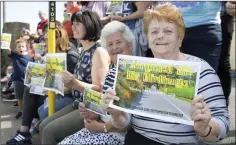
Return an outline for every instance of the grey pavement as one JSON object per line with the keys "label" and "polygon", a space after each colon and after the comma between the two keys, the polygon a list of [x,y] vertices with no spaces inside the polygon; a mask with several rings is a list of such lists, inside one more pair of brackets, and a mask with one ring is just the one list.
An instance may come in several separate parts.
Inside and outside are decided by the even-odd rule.
{"label": "grey pavement", "polygon": [[[180,117],[178,116],[176,116],[169,114],[164,115],[164,116],[178,118],[176,119],[190,120],[190,112],[187,111],[190,110],[191,104],[186,102],[172,97],[167,95],[162,94],[158,92],[144,92],[142,97],[139,103],[142,105],[138,106],[143,108],[142,104],[150,104],[151,107],[148,109],[155,109],[153,110],[163,111],[167,113],[170,112],[184,115]],[[155,114],[160,115],[162,116],[163,115],[160,112]],[[154,102],[155,104],[156,105],[151,105],[150,102]],[[179,105],[173,105],[175,104],[181,104]]]}

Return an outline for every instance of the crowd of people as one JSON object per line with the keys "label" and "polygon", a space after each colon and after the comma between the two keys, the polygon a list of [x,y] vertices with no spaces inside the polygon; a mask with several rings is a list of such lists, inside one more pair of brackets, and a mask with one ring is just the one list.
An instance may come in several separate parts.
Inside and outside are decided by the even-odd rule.
{"label": "crowd of people", "polygon": [[[7,50],[13,65],[7,68],[5,77],[0,80],[3,85],[2,91],[5,100],[17,99],[19,110],[15,117],[17,119],[22,117],[21,125],[14,136],[5,143],[10,145],[23,144],[32,144],[32,135],[39,132],[42,144],[94,144],[127,145],[146,144],[151,145],[174,144],[192,144],[217,143],[226,137],[229,127],[228,99],[231,91],[231,70],[229,60],[231,43],[233,31],[233,19],[235,15],[236,2],[156,2],[126,1],[122,3],[123,10],[121,14],[106,14],[111,2],[85,1],[77,2],[69,1],[65,3],[65,12],[72,14],[70,20],[56,21],[56,53],[67,53],[67,70],[63,71],[62,78],[64,85],[64,95],[56,94],[56,112],[48,116],[47,95],[30,94],[30,88],[24,85],[25,70],[29,62],[45,63],[45,55],[48,50],[48,20],[46,15],[43,11],[39,11],[40,22],[37,27],[37,32],[31,34],[29,30],[22,28],[22,34],[16,42],[16,49],[11,48]],[[118,54],[134,56],[158,58],[160,59],[201,63],[201,68],[197,94],[192,101],[191,108],[191,118],[195,124],[191,126],[127,113],[108,107],[111,101],[119,101],[113,86],[115,78],[117,58]],[[83,92],[86,87],[105,94],[103,101],[105,108],[109,115],[99,115],[86,109],[83,103]],[[33,43],[44,43],[44,52],[42,55],[34,53]]]}

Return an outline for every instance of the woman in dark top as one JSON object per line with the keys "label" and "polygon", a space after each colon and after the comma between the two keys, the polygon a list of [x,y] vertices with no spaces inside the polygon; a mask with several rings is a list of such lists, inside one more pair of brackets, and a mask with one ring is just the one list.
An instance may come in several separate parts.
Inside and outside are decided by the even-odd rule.
{"label": "woman in dark top", "polygon": [[[23,105],[23,110],[22,123],[20,129],[18,130],[16,135],[5,144],[26,144],[31,143],[31,139],[32,137],[30,132],[30,129],[33,118],[38,118],[37,108],[41,105],[43,110],[40,110],[40,115],[42,118],[46,116],[47,116],[48,109],[44,107],[43,103],[44,103],[45,96],[43,96],[32,94],[29,93],[30,88],[26,87],[24,88]],[[67,34],[62,25],[56,25],[56,53],[67,53],[67,64],[68,68],[66,69],[70,72],[73,72],[74,69],[78,59],[78,53],[70,48],[69,47],[69,42]],[[59,110],[66,106],[70,104],[74,101],[73,97],[71,97],[71,89],[65,87],[64,93],[65,92],[64,98],[63,96],[58,96],[57,94],[56,101],[56,110]],[[44,57],[39,55],[40,54],[35,54],[35,61],[39,61],[39,62],[43,63]],[[45,34],[44,39],[45,45],[47,46],[47,34]],[[45,53],[47,52],[47,48],[46,46],[45,49]]]}
{"label": "woman in dark top", "polygon": [[[97,40],[100,38],[102,25],[97,14],[93,12],[89,11],[80,11],[72,15],[71,21],[73,22],[72,29],[74,38],[80,41],[82,47],[78,49],[80,56],[78,62],[76,66],[74,75],[67,71],[64,72],[62,78],[64,82],[67,87],[73,88],[72,95],[77,99],[73,104],[66,107],[47,118],[40,124],[41,142],[43,144],[55,144],[61,141],[67,136],[72,134],[76,132],[84,127],[83,122],[84,118],[79,114],[78,107],[79,102],[82,101],[82,97],[83,93],[85,87],[93,87],[98,90],[101,90],[102,85],[109,68],[110,59],[107,50],[101,47]],[[86,113],[90,117],[96,118],[100,116],[93,113]]]}
{"label": "woman in dark top", "polygon": [[[78,52],[77,52],[70,47],[69,39],[65,30],[62,25],[57,25],[56,28],[56,53],[67,53],[67,71],[71,73],[73,73],[77,62],[79,57],[79,56]],[[58,111],[63,108],[72,103],[74,100],[71,93],[71,88],[65,87],[64,90],[64,96],[57,94],[56,99],[56,111]],[[38,108],[38,112],[40,119],[41,120],[45,119],[48,115],[48,107],[45,108],[45,103]],[[47,32],[45,36],[44,36],[46,41],[45,42],[47,45]],[[46,102],[47,103],[47,100]]]}

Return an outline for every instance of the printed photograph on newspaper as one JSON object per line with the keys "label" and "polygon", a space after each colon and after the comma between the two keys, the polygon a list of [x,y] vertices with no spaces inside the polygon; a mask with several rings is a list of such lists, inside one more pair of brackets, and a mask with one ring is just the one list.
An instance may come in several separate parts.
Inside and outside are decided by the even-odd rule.
{"label": "printed photograph on newspaper", "polygon": [[44,44],[42,43],[34,43],[33,46],[33,48],[36,54],[41,54],[41,56],[44,52]]}
{"label": "printed photograph on newspaper", "polygon": [[63,14],[64,18],[64,21],[68,21],[72,19],[71,18],[72,14],[67,12],[64,12]]}
{"label": "printed photograph on newspaper", "polygon": [[102,104],[102,99],[104,95],[104,94],[101,93],[93,90],[89,88],[85,87],[87,88],[84,89],[83,102],[85,105],[86,109],[91,111],[100,115],[107,115],[107,113],[104,109],[103,102]]}
{"label": "printed photograph on newspaper", "polygon": [[119,101],[115,101],[109,105],[110,107],[133,114],[162,120],[172,122],[180,123],[189,125],[193,125],[193,121],[191,120],[190,113],[191,104],[193,99],[196,95],[198,86],[200,69],[201,65],[200,62],[191,62],[177,61],[167,60],[152,58],[147,58],[131,56],[118,55],[118,57],[114,87],[116,94],[120,99]]}
{"label": "printed photograph on newspaper", "polygon": [[[39,80],[44,80],[45,76],[46,69],[46,65],[45,64],[41,64],[37,63],[29,62],[27,66],[25,75],[24,84],[29,87],[31,86],[32,77],[36,77],[41,79]],[[36,84],[41,87],[43,86],[43,82],[43,81],[41,81],[42,84]]]}
{"label": "printed photograph on newspaper", "polygon": [[121,14],[123,10],[123,2],[119,0],[115,1],[111,1],[111,3],[108,8],[106,14],[113,14],[113,13],[117,14]]}
{"label": "printed photograph on newspaper", "polygon": [[66,53],[57,53],[53,54],[46,54],[46,76],[44,82],[44,89],[46,90],[55,91],[53,92],[58,93],[64,96],[64,84],[61,79],[62,72],[63,70],[67,70],[67,66],[66,63],[67,59],[66,57]]}

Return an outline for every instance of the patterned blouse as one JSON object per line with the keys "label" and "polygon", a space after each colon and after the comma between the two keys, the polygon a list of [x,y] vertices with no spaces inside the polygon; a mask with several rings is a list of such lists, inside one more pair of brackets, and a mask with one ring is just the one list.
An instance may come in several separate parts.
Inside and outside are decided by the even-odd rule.
{"label": "patterned blouse", "polygon": [[[83,82],[91,84],[92,82],[91,71],[92,65],[92,61],[93,55],[97,47],[101,47],[100,43],[96,42],[90,49],[84,51],[83,49],[79,56],[78,63],[76,65],[74,72],[75,78]],[[72,91],[72,95],[75,99],[80,101],[81,103],[82,101],[83,92],[78,91],[80,90],[73,89]]]}

